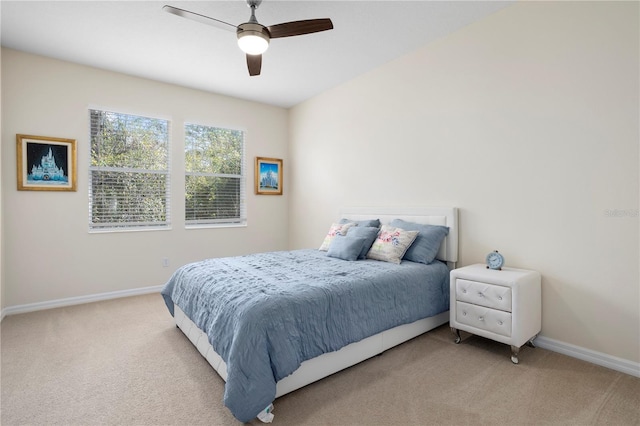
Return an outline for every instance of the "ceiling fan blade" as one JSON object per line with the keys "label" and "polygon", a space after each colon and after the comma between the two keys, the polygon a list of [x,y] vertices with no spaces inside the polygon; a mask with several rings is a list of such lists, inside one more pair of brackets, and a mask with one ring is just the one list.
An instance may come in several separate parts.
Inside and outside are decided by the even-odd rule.
{"label": "ceiling fan blade", "polygon": [[301,35],[329,30],[333,29],[333,25],[331,19],[327,18],[320,19],[316,19],[295,21],[269,26],[267,28],[270,34],[271,38],[277,38]]}
{"label": "ceiling fan blade", "polygon": [[199,14],[168,5],[164,5],[163,10],[169,13],[205,24],[213,26],[222,29],[235,32],[237,28],[236,26],[229,23]]}
{"label": "ceiling fan blade", "polygon": [[253,76],[260,75],[262,62],[262,55],[251,55],[247,54],[246,57],[249,74],[251,76]]}

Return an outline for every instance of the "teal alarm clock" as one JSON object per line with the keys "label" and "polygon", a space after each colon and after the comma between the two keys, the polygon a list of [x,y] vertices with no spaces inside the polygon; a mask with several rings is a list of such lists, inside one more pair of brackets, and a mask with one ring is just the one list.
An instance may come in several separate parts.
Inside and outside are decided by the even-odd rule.
{"label": "teal alarm clock", "polygon": [[496,250],[487,255],[486,260],[487,268],[490,269],[497,270],[501,270],[504,265],[504,257]]}

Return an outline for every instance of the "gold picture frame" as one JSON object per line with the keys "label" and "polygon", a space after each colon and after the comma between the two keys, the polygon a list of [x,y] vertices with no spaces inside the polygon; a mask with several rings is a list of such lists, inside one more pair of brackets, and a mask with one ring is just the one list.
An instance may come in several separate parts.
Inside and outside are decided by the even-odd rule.
{"label": "gold picture frame", "polygon": [[16,134],[17,160],[17,190],[46,191],[77,191],[77,165],[76,140],[72,139]]}
{"label": "gold picture frame", "polygon": [[261,195],[282,195],[283,191],[283,160],[281,159],[261,157],[256,157],[255,168],[255,193]]}

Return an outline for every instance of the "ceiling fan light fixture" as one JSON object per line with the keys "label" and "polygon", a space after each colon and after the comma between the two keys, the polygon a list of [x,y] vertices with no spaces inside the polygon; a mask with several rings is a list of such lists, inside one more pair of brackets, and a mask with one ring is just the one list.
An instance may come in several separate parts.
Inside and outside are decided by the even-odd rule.
{"label": "ceiling fan light fixture", "polygon": [[236,32],[239,47],[245,53],[248,70],[250,76],[260,75],[262,63],[262,54],[268,49],[271,38],[282,38],[315,33],[333,29],[333,22],[328,18],[303,20],[286,22],[266,27],[258,22],[255,15],[256,10],[263,0],[246,0],[248,7],[252,10],[248,21],[237,26],[224,21],[168,5],[163,6],[163,10],[169,13],[223,29]]}
{"label": "ceiling fan light fixture", "polygon": [[269,34],[265,27],[259,24],[249,23],[239,25],[237,32],[238,44],[241,50],[250,55],[258,55],[264,53],[267,49],[269,45]]}

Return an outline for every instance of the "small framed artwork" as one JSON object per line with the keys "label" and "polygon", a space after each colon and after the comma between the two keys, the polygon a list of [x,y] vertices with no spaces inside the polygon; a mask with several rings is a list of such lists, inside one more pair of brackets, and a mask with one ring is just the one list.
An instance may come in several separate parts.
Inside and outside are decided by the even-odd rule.
{"label": "small framed artwork", "polygon": [[283,169],[283,163],[281,159],[258,157],[256,157],[255,176],[255,190],[256,194],[269,195],[282,195]]}
{"label": "small framed artwork", "polygon": [[17,134],[17,184],[18,190],[52,191],[76,191],[77,162],[76,155],[76,140],[51,137],[36,136]]}

